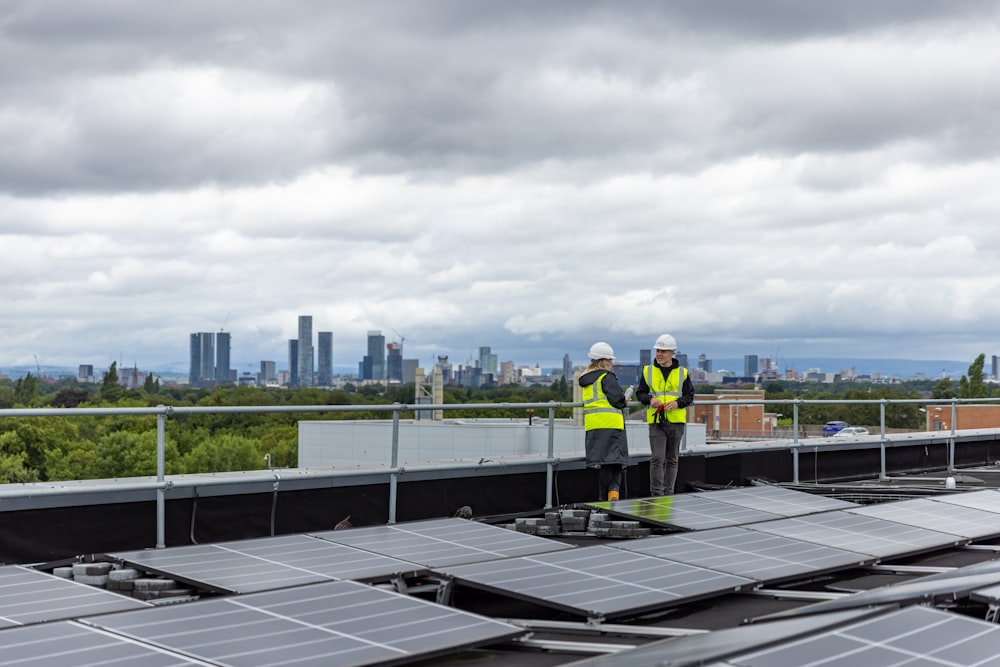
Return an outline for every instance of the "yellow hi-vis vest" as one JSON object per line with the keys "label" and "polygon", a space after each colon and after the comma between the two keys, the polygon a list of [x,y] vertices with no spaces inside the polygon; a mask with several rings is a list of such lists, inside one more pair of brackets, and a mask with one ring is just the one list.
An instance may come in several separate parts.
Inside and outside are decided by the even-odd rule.
{"label": "yellow hi-vis vest", "polygon": [[[661,369],[652,365],[648,365],[643,367],[643,376],[650,391],[650,396],[657,398],[663,403],[667,403],[682,396],[683,383],[686,376],[686,369],[680,366],[670,371],[665,378]],[[678,408],[665,413],[667,421],[675,423],[684,423],[686,419],[686,408]],[[647,423],[652,424],[656,422],[656,408],[647,407]]]}
{"label": "yellow hi-vis vest", "polygon": [[607,373],[602,373],[593,384],[583,387],[582,391],[585,431],[597,429],[611,429],[624,430],[624,416],[621,410],[613,407],[608,400],[601,386],[602,380]]}

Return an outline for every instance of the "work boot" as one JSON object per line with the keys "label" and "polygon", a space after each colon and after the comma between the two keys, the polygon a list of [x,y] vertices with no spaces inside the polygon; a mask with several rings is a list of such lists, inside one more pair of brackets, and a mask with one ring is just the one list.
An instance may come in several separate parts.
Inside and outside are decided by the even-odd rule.
{"label": "work boot", "polygon": [[610,490],[608,493],[608,501],[616,501],[620,499],[620,495],[618,490]]}

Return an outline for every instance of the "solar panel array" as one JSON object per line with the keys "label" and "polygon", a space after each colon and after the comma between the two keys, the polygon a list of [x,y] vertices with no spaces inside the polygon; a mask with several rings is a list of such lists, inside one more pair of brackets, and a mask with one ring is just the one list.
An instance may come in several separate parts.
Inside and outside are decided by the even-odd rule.
{"label": "solar panel array", "polygon": [[956,535],[897,523],[841,510],[750,525],[749,529],[828,546],[841,548],[879,558],[893,557],[918,553],[933,549],[960,544],[968,540]]}
{"label": "solar panel array", "polygon": [[616,515],[632,517],[673,529],[686,530],[700,530],[739,525],[855,507],[854,503],[772,486],[734,488],[700,493],[593,503],[591,505]]}
{"label": "solar panel array", "polygon": [[758,584],[754,580],[704,568],[604,546],[592,546],[556,553],[440,568],[435,570],[475,587],[503,593],[594,618],[608,618],[671,606],[680,602],[751,588]]}
{"label": "solar panel array", "polygon": [[340,579],[360,580],[386,578],[399,573],[411,573],[425,569],[412,563],[334,543],[306,535],[284,536],[215,544],[174,547],[163,549],[113,553],[107,555],[139,568],[198,585],[209,590],[237,593],[257,592]]}
{"label": "solar panel array", "polygon": [[[524,631],[511,625],[357,582],[433,573],[467,585],[596,619],[632,616],[705,598],[958,544],[1000,534],[1000,492],[984,491],[863,507],[802,492],[766,486],[597,504],[619,514],[686,531],[607,545],[579,547],[478,522],[452,518],[224,543],[110,554],[124,562],[212,590],[241,595],[154,608],[142,602],[26,568],[0,567],[0,627],[52,622],[0,630],[0,656],[25,656],[25,665],[63,664],[60,657],[72,652],[74,664],[103,664],[120,655],[123,664],[152,665],[224,664],[237,666],[289,662],[300,664],[365,665],[425,660],[460,650],[519,637]],[[922,581],[914,585],[914,595],[930,595],[993,580],[970,572],[947,583]],[[761,651],[717,664],[791,666],[802,654]],[[822,633],[835,655],[847,634]],[[872,620],[850,626],[881,632],[891,629]],[[983,587],[978,599],[994,603],[1000,593]],[[850,635],[859,656],[875,650]],[[939,617],[932,628],[951,627]]]}
{"label": "solar panel array", "polygon": [[1000,664],[997,648],[1000,644],[1000,626],[969,617],[919,606],[913,606],[856,622],[843,627],[786,642],[774,647],[726,658],[725,664],[741,667],[800,667],[806,665],[863,665],[867,667],[909,666],[994,667]]}
{"label": "solar panel array", "polygon": [[526,631],[502,622],[356,582],[337,581],[296,588],[215,599],[136,612],[127,612],[86,619],[85,624],[149,645],[157,646],[215,664],[243,667],[292,663],[300,667],[375,665],[427,659],[458,650],[522,636]]}
{"label": "solar panel array", "polygon": [[112,612],[145,608],[147,603],[99,588],[58,577],[36,570],[20,566],[2,566],[0,570],[0,628],[65,619]]}
{"label": "solar panel array", "polygon": [[571,549],[572,546],[530,534],[516,532],[488,524],[457,518],[450,518],[316,533],[315,536],[341,544],[431,567],[496,560],[518,556]]}
{"label": "solar panel array", "polygon": [[743,527],[729,527],[711,530],[654,537],[620,544],[618,548],[699,566],[754,579],[766,584],[847,568],[870,564],[875,560],[872,556],[842,549],[760,532]]}

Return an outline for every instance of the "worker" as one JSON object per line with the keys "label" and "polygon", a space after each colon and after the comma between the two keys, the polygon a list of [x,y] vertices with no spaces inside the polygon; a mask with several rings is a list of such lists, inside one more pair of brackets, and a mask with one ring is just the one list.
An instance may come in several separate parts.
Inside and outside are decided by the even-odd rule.
{"label": "worker", "polygon": [[681,366],[675,356],[678,344],[671,334],[664,334],[658,337],[654,345],[655,357],[652,364],[644,366],[636,396],[639,401],[647,406],[647,419],[651,454],[650,467],[650,492],[652,496],[673,495],[678,469],[680,445],[684,434],[686,419],[686,408],[694,403],[694,388],[686,368]]}
{"label": "worker", "polygon": [[614,352],[611,346],[603,341],[591,345],[588,355],[591,362],[579,380],[582,390],[585,432],[585,460],[588,467],[599,469],[598,484],[599,500],[615,501],[620,499],[623,471],[629,461],[623,411],[629,401],[611,369]]}

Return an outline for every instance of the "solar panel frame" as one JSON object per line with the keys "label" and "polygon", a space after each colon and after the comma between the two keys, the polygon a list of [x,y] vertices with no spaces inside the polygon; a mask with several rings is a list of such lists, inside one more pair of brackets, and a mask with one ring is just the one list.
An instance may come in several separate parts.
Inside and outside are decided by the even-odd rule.
{"label": "solar panel frame", "polygon": [[90,618],[83,622],[112,633],[211,662],[237,667],[257,667],[268,664],[294,664],[298,667],[354,667],[364,665],[390,665],[428,659],[487,644],[502,642],[525,635],[526,630],[489,618],[352,581],[336,581],[245,595]]}
{"label": "solar panel frame", "polygon": [[702,530],[781,519],[781,515],[771,513],[714,500],[707,494],[681,494],[670,496],[587,503],[588,506],[599,508],[617,516],[643,521],[677,530]]}
{"label": "solar panel frame", "polygon": [[995,513],[956,503],[941,503],[925,497],[907,500],[874,504],[846,510],[844,511],[912,526],[916,526],[953,534],[970,539],[979,539],[1000,536],[1000,524]]}
{"label": "solar panel frame", "polygon": [[747,529],[760,531],[870,555],[879,558],[916,554],[939,548],[964,544],[969,540],[960,536],[920,528],[860,515],[841,510],[748,525]]}
{"label": "solar panel frame", "polygon": [[449,518],[313,533],[309,534],[322,539],[418,564],[430,568],[476,562],[498,560],[525,555],[573,549],[574,546],[488,524],[456,518]]}
{"label": "solar panel frame", "polygon": [[611,619],[670,607],[682,603],[753,588],[758,583],[751,579],[687,564],[605,546],[587,546],[568,551],[513,558],[502,561],[435,568],[435,572],[445,575],[464,585],[505,595],[594,619]]}
{"label": "solar panel frame", "polygon": [[145,608],[151,606],[143,601],[90,585],[59,577],[24,566],[0,566],[0,627],[8,627],[76,618],[84,616]]}
{"label": "solar panel frame", "polygon": [[613,545],[614,547],[729,573],[770,584],[789,581],[809,575],[816,575],[849,568],[870,565],[876,560],[873,556],[763,532],[739,526],[702,531],[679,533]]}

